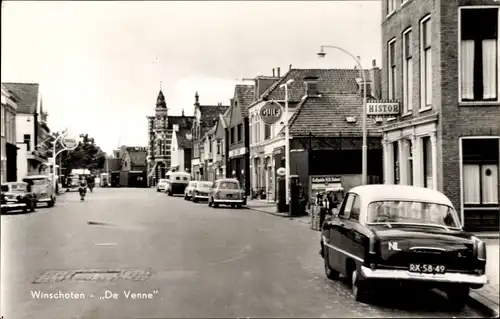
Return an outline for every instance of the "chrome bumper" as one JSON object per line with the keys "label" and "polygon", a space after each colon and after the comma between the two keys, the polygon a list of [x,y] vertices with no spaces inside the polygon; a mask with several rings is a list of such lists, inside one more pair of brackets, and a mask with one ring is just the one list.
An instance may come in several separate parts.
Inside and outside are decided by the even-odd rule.
{"label": "chrome bumper", "polygon": [[49,198],[37,199],[37,202],[47,202],[51,201],[51,200],[50,196]]}
{"label": "chrome bumper", "polygon": [[244,200],[242,199],[214,199],[214,202],[217,203],[236,203],[243,204],[244,202]]}
{"label": "chrome bumper", "polygon": [[208,195],[193,195],[193,198],[198,199],[208,199]]}
{"label": "chrome bumper", "polygon": [[427,274],[415,273],[404,270],[389,270],[379,269],[373,270],[362,265],[361,270],[362,275],[367,279],[385,279],[406,280],[410,280],[431,282],[454,283],[460,283],[478,285],[484,285],[488,283],[488,280],[486,275],[479,276],[467,274],[456,273],[434,274]]}
{"label": "chrome bumper", "polygon": [[27,204],[25,203],[6,203],[8,204],[3,204],[2,203],[1,208],[14,208],[23,207],[27,207]]}

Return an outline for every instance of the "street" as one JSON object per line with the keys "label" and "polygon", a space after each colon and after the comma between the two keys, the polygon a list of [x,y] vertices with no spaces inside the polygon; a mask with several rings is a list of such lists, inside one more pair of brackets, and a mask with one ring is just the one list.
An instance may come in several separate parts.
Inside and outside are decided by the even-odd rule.
{"label": "street", "polygon": [[[2,215],[2,292],[1,314],[5,319],[18,318],[86,318],[239,317],[482,317],[469,307],[460,313],[450,311],[445,296],[432,292],[419,295],[397,292],[382,296],[370,305],[355,302],[346,283],[327,280],[324,274],[323,262],[319,254],[319,233],[310,229],[309,225],[246,209],[210,208],[205,204],[196,204],[185,201],[180,197],[170,197],[153,189],[114,188],[110,189],[97,188],[81,203],[78,193],[61,194],[54,208],[39,208],[32,214]],[[44,294],[56,293],[57,299]]]}

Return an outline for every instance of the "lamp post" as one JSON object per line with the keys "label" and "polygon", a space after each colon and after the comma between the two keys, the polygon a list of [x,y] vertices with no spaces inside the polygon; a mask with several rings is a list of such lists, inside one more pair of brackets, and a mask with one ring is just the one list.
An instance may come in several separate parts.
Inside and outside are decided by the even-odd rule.
{"label": "lamp post", "polygon": [[322,45],[319,53],[317,53],[319,57],[325,57],[326,55],[325,48],[330,48],[339,50],[345,53],[351,57],[355,60],[358,67],[359,67],[363,82],[363,102],[362,125],[362,185],[367,184],[367,108],[366,76],[364,70],[360,62],[360,59],[348,51],[340,47],[331,45]]}
{"label": "lamp post", "polygon": [[286,169],[285,176],[285,182],[286,202],[287,207],[289,204],[289,199],[290,201],[289,195],[290,165],[290,156],[289,133],[289,120],[288,111],[289,103],[288,86],[295,80],[291,79],[285,83],[280,85],[280,88],[285,88],[285,108],[284,112],[285,118],[285,171]]}

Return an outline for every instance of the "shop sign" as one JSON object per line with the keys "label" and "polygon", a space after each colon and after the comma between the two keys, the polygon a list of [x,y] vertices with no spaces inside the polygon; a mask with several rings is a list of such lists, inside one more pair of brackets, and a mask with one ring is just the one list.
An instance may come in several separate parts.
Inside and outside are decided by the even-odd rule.
{"label": "shop sign", "polygon": [[314,184],[321,184],[340,183],[341,181],[341,177],[339,176],[316,176],[311,178],[311,183]]}
{"label": "shop sign", "polygon": [[261,120],[266,124],[270,125],[274,124],[279,120],[281,119],[283,112],[282,107],[278,104],[274,102],[270,101],[265,104],[261,107],[260,112],[259,112]]}
{"label": "shop sign", "polygon": [[246,154],[247,152],[247,148],[245,147],[243,147],[241,148],[229,151],[229,158],[230,158]]}
{"label": "shop sign", "polygon": [[63,138],[61,142],[63,145],[65,149],[71,150],[77,147],[78,143],[78,139],[74,137],[67,136]]}
{"label": "shop sign", "polygon": [[399,115],[400,113],[400,103],[397,101],[369,101],[367,104],[367,115],[370,116],[392,116]]}

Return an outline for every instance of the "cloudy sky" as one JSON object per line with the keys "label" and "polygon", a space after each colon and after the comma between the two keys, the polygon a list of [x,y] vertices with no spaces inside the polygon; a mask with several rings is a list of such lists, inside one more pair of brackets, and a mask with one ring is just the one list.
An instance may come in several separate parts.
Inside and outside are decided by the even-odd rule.
{"label": "cloudy sky", "polygon": [[346,1],[274,1],[228,1],[108,2],[60,1],[54,2],[2,1],[1,76],[3,82],[40,82],[44,107],[49,113],[49,124],[54,131],[68,127],[75,132],[85,132],[95,137],[97,143],[108,153],[119,145],[147,145],[147,116],[154,114],[155,103],[161,81],[170,114],[193,113],[194,94],[198,90],[202,104],[227,103],[232,96],[235,84],[258,75],[272,75],[272,68],[281,67],[283,75],[292,63],[293,68],[350,68],[355,65],[351,58],[340,52],[331,51],[324,60],[315,55],[322,43],[340,46],[361,57],[364,66],[369,67],[373,58],[380,67],[381,60],[380,1]]}

